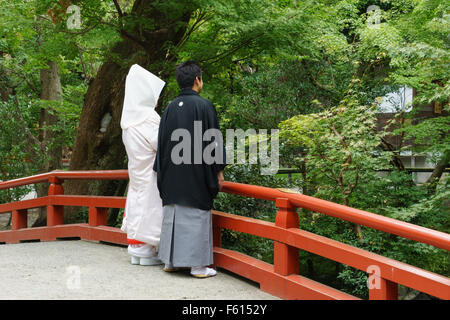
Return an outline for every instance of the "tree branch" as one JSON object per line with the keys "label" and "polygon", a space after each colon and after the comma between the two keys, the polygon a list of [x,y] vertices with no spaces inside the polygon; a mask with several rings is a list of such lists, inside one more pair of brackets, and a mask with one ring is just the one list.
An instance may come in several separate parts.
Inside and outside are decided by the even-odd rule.
{"label": "tree branch", "polygon": [[[334,169],[330,169],[331,175],[332,173],[333,178],[332,179],[328,174],[324,173],[332,182],[334,178],[334,181],[339,184],[339,180],[334,171],[332,170]],[[325,161],[329,161],[328,160],[323,154],[320,153],[316,155],[320,156],[318,157],[321,159]],[[341,189],[342,191],[342,188]]]}
{"label": "tree branch", "polygon": [[27,77],[25,73],[20,73],[12,69],[7,68],[7,70],[13,73],[24,80],[28,85],[36,94],[40,95],[40,90],[37,89],[31,82]]}
{"label": "tree branch", "polygon": [[[132,41],[135,42],[144,48],[146,47],[146,46],[145,42],[133,36],[127,32],[122,28],[112,23],[107,22],[103,20],[102,20],[98,23],[110,26],[117,29],[121,36],[127,38]],[[155,34],[157,32],[156,30]]]}
{"label": "tree branch", "polygon": [[117,0],[113,0],[115,6],[119,16],[119,18],[122,18],[123,17],[123,13]]}
{"label": "tree branch", "polygon": [[[341,188],[342,194],[347,195],[351,193],[351,191],[346,191],[345,188],[343,180],[343,175],[344,173],[347,169],[350,164],[351,164],[352,160],[351,152],[347,149],[347,144],[344,137],[338,132],[334,125],[331,125],[331,129],[335,135],[339,138],[345,150],[343,150],[347,153],[347,157],[345,162],[339,173],[338,182]],[[353,190],[354,187],[350,189]],[[358,174],[357,177],[358,179]]]}
{"label": "tree branch", "polygon": [[249,44],[254,40],[263,35],[263,32],[261,32],[259,33],[253,37],[252,37],[241,43],[235,47],[227,51],[222,52],[213,57],[207,58],[200,61],[198,62],[204,63],[202,62],[213,61],[210,63],[212,63],[216,62],[233,53],[237,51],[243,47]]}
{"label": "tree branch", "polygon": [[77,35],[84,35],[88,32],[97,27],[100,23],[101,22],[97,22],[97,23],[81,31],[72,31],[64,30],[62,29],[61,31],[68,34]]}
{"label": "tree branch", "polygon": [[431,175],[428,179],[425,184],[427,185],[428,193],[431,194],[435,193],[437,185],[446,167],[450,166],[450,151],[448,151],[444,153],[442,157],[437,164],[433,171]]}
{"label": "tree branch", "polygon": [[309,77],[312,83],[318,87],[332,93],[336,93],[336,91],[335,87],[330,87],[326,85],[320,83],[314,78],[313,74],[314,74],[309,67],[307,63],[305,63],[302,59],[301,64],[307,69],[309,76]]}
{"label": "tree branch", "polygon": [[405,168],[398,154],[398,151],[395,150],[394,146],[385,139],[386,138],[381,137],[381,141],[380,146],[384,151],[388,151],[393,153],[394,155],[392,160],[390,160],[390,163],[400,171],[405,171]]}
{"label": "tree branch", "polygon": [[85,80],[88,84],[89,81],[89,78],[87,72],[86,66],[83,57],[83,53],[84,49],[82,47],[75,43],[75,45],[79,50],[80,58],[80,62],[82,66],[84,75],[85,76]]}
{"label": "tree branch", "polygon": [[359,168],[360,167],[356,166],[356,175],[354,184],[350,186],[349,190],[347,191],[347,195],[350,195],[353,191],[356,186],[357,186],[359,179]]}
{"label": "tree branch", "polygon": [[176,46],[177,48],[182,47],[187,40],[188,40],[192,33],[196,30],[203,24],[212,18],[210,17],[205,18],[206,16],[206,12],[200,12],[195,22],[189,30],[189,31],[186,32],[180,41]]}

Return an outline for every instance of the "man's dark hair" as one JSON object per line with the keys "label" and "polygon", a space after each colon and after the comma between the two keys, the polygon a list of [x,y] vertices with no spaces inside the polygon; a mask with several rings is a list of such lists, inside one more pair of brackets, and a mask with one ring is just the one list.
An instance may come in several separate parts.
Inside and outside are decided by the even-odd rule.
{"label": "man's dark hair", "polygon": [[201,68],[196,62],[192,61],[187,61],[182,63],[177,67],[176,72],[176,77],[178,84],[181,89],[188,88],[192,88],[194,85],[194,81],[197,76],[200,80],[202,77],[202,72]]}

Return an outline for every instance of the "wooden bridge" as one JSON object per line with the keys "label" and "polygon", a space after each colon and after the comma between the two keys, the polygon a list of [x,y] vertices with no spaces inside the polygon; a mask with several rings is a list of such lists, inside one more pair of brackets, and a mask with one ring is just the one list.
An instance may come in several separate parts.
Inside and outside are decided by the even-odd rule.
{"label": "wooden bridge", "polygon": [[[214,261],[216,266],[258,283],[261,290],[283,299],[323,299],[352,300],[357,298],[338,290],[299,275],[299,249],[318,255],[363,271],[368,273],[373,285],[368,286],[370,300],[394,300],[398,298],[398,284],[402,285],[444,300],[450,299],[450,279],[446,277],[321,236],[302,230],[295,208],[301,208],[320,213],[447,250],[450,250],[450,235],[404,222],[308,196],[265,187],[231,182],[226,181],[222,192],[275,202],[279,210],[274,223],[213,210],[214,250]],[[12,212],[11,230],[0,231],[0,244],[9,244],[32,240],[51,241],[58,239],[75,237],[86,240],[106,242],[127,245],[126,234],[117,228],[106,226],[108,208],[125,208],[125,197],[71,195],[64,195],[63,182],[70,179],[111,180],[128,180],[128,170],[115,170],[113,171],[55,171],[30,177],[13,180],[0,183],[0,190],[45,182],[50,182],[48,196],[0,205],[0,214]],[[270,264],[238,252],[226,249],[221,247],[221,229],[227,229],[274,240],[274,263]],[[73,224],[64,224],[64,206],[89,207],[89,223]],[[47,207],[47,227],[28,228],[27,221],[28,209]]]}

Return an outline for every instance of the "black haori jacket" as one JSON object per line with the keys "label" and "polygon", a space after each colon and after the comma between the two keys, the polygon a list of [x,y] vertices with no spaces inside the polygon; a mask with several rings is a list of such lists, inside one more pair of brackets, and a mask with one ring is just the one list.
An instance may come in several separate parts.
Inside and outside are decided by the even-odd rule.
{"label": "black haori jacket", "polygon": [[[224,141],[223,137],[216,134],[220,132],[216,110],[211,102],[203,98],[196,92],[189,88],[181,90],[181,94],[167,106],[161,118],[158,137],[158,148],[153,170],[157,172],[157,183],[163,205],[176,204],[207,210],[212,209],[213,201],[219,190],[217,174],[226,167],[226,157]],[[213,135],[204,135],[207,129],[218,129],[212,131]],[[209,156],[204,158],[204,153]],[[180,131],[175,129],[185,129]]]}

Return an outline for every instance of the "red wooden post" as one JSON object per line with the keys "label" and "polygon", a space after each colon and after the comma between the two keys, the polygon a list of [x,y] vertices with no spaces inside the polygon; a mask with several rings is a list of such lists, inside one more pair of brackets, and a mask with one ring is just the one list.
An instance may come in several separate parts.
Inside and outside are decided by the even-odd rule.
{"label": "red wooden post", "polygon": [[[64,206],[47,205],[47,226],[53,226],[57,225],[64,224]],[[64,195],[64,190],[61,183],[64,181],[55,177],[49,177],[50,186],[49,187],[48,195]]]}
{"label": "red wooden post", "polygon": [[107,225],[107,212],[108,208],[89,207],[89,225],[92,226]]}
{"label": "red wooden post", "polygon": [[11,226],[12,230],[15,230],[23,228],[27,228],[27,216],[28,210],[26,209],[22,209],[24,210],[13,210],[12,213]]}
{"label": "red wooden post", "polygon": [[372,286],[369,285],[369,300],[397,300],[398,298],[398,284],[394,282],[381,278],[379,278],[374,281],[378,285]]}
{"label": "red wooden post", "polygon": [[[299,256],[297,248],[275,241],[274,244],[274,272],[283,275],[298,274],[299,270],[299,262],[298,260]],[[292,206],[288,199],[282,198],[276,198],[276,205],[279,209],[275,221],[276,226],[284,228],[299,228],[299,219],[294,206]]]}

